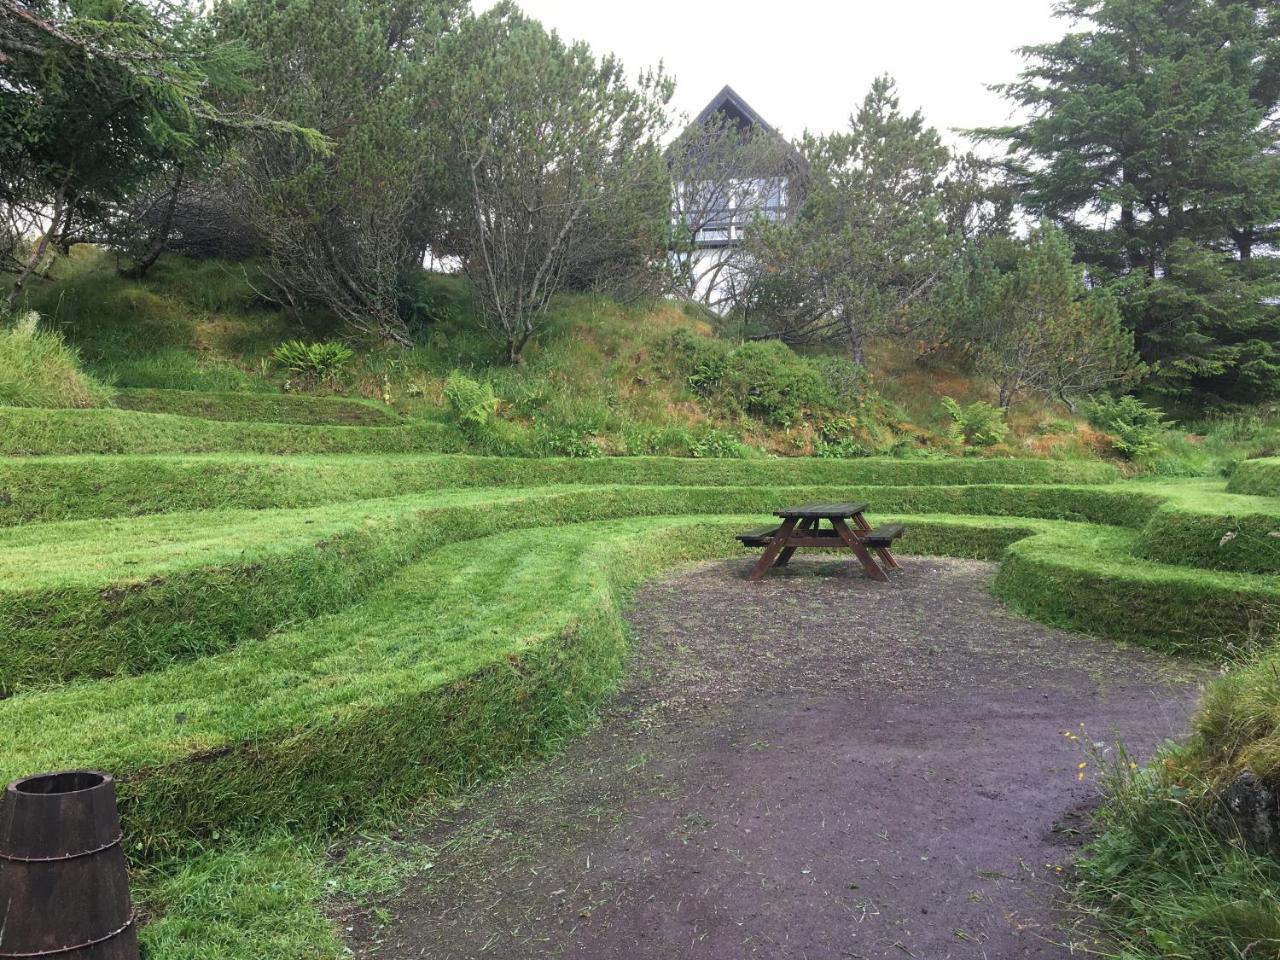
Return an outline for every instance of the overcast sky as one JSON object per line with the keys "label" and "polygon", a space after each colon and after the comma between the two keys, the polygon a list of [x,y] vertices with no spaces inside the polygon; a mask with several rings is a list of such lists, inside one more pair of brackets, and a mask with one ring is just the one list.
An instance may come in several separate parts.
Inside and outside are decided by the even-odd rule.
{"label": "overcast sky", "polygon": [[[722,0],[522,0],[521,8],[567,38],[586,40],[596,51],[614,51],[633,72],[662,60],[677,82],[675,108],[692,116],[727,82],[767,120],[792,138],[808,129],[820,133],[843,126],[876,75],[887,72],[898,80],[904,109],[920,108],[953,144],[962,142],[948,130],[999,123],[1008,119],[1010,106],[985,85],[1014,79],[1022,64],[1013,48],[1058,38],[1067,28],[1067,22],[1051,16],[1051,0]],[[474,0],[477,10],[492,6],[492,0]]]}

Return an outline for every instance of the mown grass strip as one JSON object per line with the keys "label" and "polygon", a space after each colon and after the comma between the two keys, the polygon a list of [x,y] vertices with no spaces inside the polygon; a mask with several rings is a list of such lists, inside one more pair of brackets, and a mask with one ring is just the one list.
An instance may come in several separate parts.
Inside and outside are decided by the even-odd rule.
{"label": "mown grass strip", "polygon": [[1029,617],[1111,638],[1138,642],[1161,649],[1204,656],[1219,653],[1227,645],[1270,638],[1280,626],[1280,583],[1273,577],[1214,571],[1137,561],[1134,555],[1140,544],[1140,535],[1132,530],[1080,524],[1070,528],[1054,530],[1010,545],[993,584],[996,594]]}
{"label": "mown grass strip", "polygon": [[1228,483],[1228,491],[1232,493],[1271,497],[1280,497],[1280,457],[1274,457],[1242,461],[1235,469]]}
{"label": "mown grass strip", "polygon": [[398,426],[399,418],[382,406],[352,398],[265,393],[221,392],[144,388],[118,389],[111,402],[119,409],[222,421],[289,423],[311,425]]}
{"label": "mown grass strip", "polygon": [[1096,485],[1116,480],[1115,468],[1101,463],[995,459],[910,462],[874,459],[839,461],[801,459],[753,461],[643,457],[596,459],[527,459],[446,455],[426,456],[315,456],[282,458],[244,454],[200,456],[0,458],[0,526],[39,521],[131,516],[162,512],[232,508],[306,507],[341,501],[380,498],[454,487],[537,486],[556,484],[701,485],[865,485],[930,486],[982,484],[1055,484]]}
{"label": "mown grass strip", "polygon": [[34,410],[0,406],[0,456],[19,456],[76,454],[122,454],[248,452],[272,454],[397,453],[456,451],[465,445],[462,437],[441,424],[419,421],[394,427],[313,426],[287,423],[223,422],[196,418],[118,410]]}
{"label": "mown grass strip", "polygon": [[[155,669],[173,661],[214,653],[266,633],[282,623],[336,610],[358,599],[381,578],[464,529],[472,537],[524,525],[642,515],[768,511],[788,501],[854,499],[866,492],[862,487],[569,487],[452,491],[299,510],[225,511],[165,514],[134,520],[100,520],[24,526],[0,531],[0,628],[9,640],[0,650],[0,694],[42,684]],[[873,498],[877,512],[993,514],[1131,523],[1154,509],[1151,497],[1097,488],[974,486],[962,487],[880,487]]]}
{"label": "mown grass strip", "polygon": [[79,685],[0,701],[0,733],[6,741],[0,772],[5,780],[23,770],[93,765],[117,772],[130,835],[143,851],[160,851],[229,826],[256,831],[285,825],[318,827],[413,797],[437,796],[484,777],[512,757],[545,748],[582,723],[619,671],[624,644],[618,592],[665,564],[724,552],[732,525],[668,518],[525,530],[448,546],[398,573],[363,604],[230,652],[148,675]]}

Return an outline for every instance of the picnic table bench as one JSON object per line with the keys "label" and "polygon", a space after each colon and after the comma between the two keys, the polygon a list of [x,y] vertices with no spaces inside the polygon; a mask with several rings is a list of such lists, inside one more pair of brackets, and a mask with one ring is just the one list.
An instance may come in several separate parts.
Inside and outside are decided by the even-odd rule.
{"label": "picnic table bench", "polygon": [[[738,535],[737,539],[746,547],[764,547],[764,552],[747,579],[760,580],[773,565],[785,565],[799,548],[810,547],[826,549],[847,548],[852,551],[869,577],[879,581],[888,581],[886,569],[901,569],[889,549],[905,530],[904,524],[892,523],[873,528],[863,516],[869,505],[863,502],[844,503],[811,503],[785,508],[775,513],[782,521],[779,525],[766,527]],[[825,520],[831,525],[824,529],[821,525]]]}

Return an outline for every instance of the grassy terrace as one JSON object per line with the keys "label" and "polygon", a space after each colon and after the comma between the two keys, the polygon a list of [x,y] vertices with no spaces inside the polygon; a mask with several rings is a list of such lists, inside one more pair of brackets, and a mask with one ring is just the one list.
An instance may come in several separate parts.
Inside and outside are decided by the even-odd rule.
{"label": "grassy terrace", "polygon": [[[49,768],[92,765],[116,772],[134,857],[152,871],[143,891],[168,911],[147,933],[156,956],[183,957],[212,936],[200,898],[182,905],[192,883],[242,882],[188,877],[196,850],[229,850],[219,868],[277,879],[283,829],[305,849],[336,827],[366,822],[405,805],[442,799],[524,757],[548,749],[585,723],[622,670],[627,644],[620,611],[632,586],[673,563],[738,553],[731,535],[787,500],[866,498],[879,519],[906,521],[903,551],[999,560],[995,591],[1030,617],[1203,657],[1280,627],[1280,499],[1252,494],[1257,480],[1123,481],[1107,464],[1040,460],[684,460],[652,458],[526,460],[405,452],[385,437],[425,436],[431,425],[372,427],[205,419],[139,412],[2,410],[0,473],[0,657],[0,775],[6,778]],[[194,412],[217,402],[206,395],[186,400]],[[279,868],[308,872],[302,858]]]}

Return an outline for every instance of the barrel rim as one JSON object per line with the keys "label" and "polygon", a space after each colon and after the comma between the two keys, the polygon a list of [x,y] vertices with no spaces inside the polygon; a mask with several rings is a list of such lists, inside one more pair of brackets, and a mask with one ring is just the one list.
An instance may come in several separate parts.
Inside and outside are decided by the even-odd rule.
{"label": "barrel rim", "polygon": [[[66,770],[47,771],[16,778],[7,785],[6,793],[18,794],[24,797],[56,797],[71,796],[95,790],[99,790],[114,783],[114,779],[110,773],[86,768]],[[84,776],[97,778],[92,784],[72,790],[48,791],[26,790],[24,786],[36,781],[71,776]]]}

